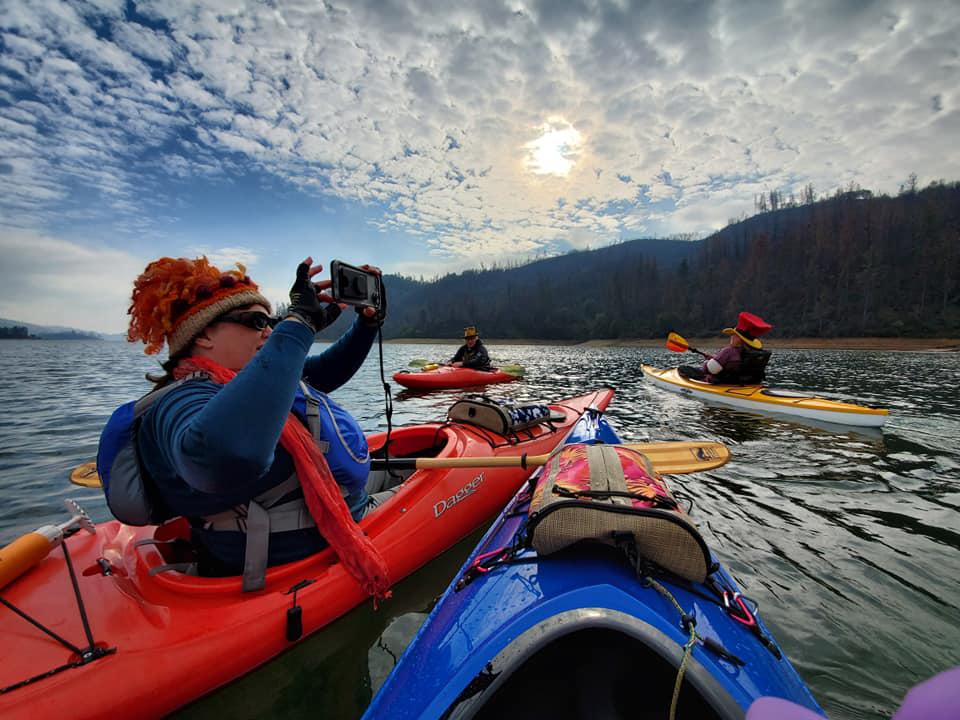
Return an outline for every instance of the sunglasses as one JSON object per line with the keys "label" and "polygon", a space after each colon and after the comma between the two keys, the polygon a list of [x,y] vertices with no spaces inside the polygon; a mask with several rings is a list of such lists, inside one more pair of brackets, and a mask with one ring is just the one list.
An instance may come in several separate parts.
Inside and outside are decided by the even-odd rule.
{"label": "sunglasses", "polygon": [[249,311],[221,316],[217,321],[239,324],[251,329],[261,332],[268,327],[273,328],[278,323],[278,319],[261,312],[255,311]]}

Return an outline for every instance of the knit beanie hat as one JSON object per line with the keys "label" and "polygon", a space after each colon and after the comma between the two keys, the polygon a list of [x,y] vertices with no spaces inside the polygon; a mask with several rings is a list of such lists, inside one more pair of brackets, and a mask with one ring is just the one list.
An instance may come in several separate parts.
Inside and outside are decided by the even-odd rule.
{"label": "knit beanie hat", "polygon": [[164,257],[150,263],[134,284],[131,304],[128,310],[130,321],[127,337],[130,342],[143,341],[146,354],[158,354],[166,340],[170,358],[184,350],[214,320],[233,309],[259,303],[270,310],[270,303],[258,291],[258,286],[248,277],[244,265],[237,263],[237,270],[222,271],[210,264],[205,256],[194,259]]}

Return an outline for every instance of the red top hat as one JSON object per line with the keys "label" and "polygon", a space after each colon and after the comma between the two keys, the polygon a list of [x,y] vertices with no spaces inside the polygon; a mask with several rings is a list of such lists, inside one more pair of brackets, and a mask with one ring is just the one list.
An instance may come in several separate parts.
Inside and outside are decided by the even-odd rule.
{"label": "red top hat", "polygon": [[739,313],[737,324],[735,328],[725,328],[722,333],[729,334],[735,334],[748,345],[753,348],[758,349],[762,348],[762,343],[758,338],[771,330],[772,326],[759,317],[748,312]]}

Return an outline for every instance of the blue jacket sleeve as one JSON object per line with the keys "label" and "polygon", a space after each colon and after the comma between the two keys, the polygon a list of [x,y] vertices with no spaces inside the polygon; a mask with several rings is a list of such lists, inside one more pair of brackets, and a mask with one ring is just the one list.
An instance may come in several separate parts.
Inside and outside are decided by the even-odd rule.
{"label": "blue jacket sleeve", "polygon": [[286,321],[279,324],[263,347],[229,384],[221,387],[208,382],[188,382],[165,397],[145,415],[141,432],[148,433],[163,462],[194,489],[209,493],[222,492],[238,483],[257,479],[271,467],[281,431],[290,411],[313,336],[311,329],[296,321]]}
{"label": "blue jacket sleeve", "polygon": [[362,365],[368,354],[377,332],[377,327],[369,327],[358,318],[345,334],[319,355],[309,357],[304,365],[303,376],[311,386],[325,393],[330,393],[345,384],[357,371]]}

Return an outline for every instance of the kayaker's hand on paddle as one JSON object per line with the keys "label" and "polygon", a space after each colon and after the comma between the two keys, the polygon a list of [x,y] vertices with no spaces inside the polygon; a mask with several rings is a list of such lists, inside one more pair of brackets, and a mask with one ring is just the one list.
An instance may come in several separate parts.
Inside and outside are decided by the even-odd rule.
{"label": "kayaker's hand on paddle", "polygon": [[325,292],[332,284],[332,280],[325,280],[315,283],[311,279],[323,270],[323,265],[312,266],[312,258],[308,257],[298,265],[296,278],[289,295],[291,303],[288,312],[309,325],[317,332],[332,324],[340,315],[342,308],[339,304],[335,303],[331,295]]}
{"label": "kayaker's hand on paddle", "polygon": [[355,306],[355,310],[366,326],[376,328],[382,325],[385,319],[387,308],[387,298],[386,287],[382,280],[382,271],[377,267],[366,264],[359,267],[380,277],[380,305],[379,309],[371,307]]}

